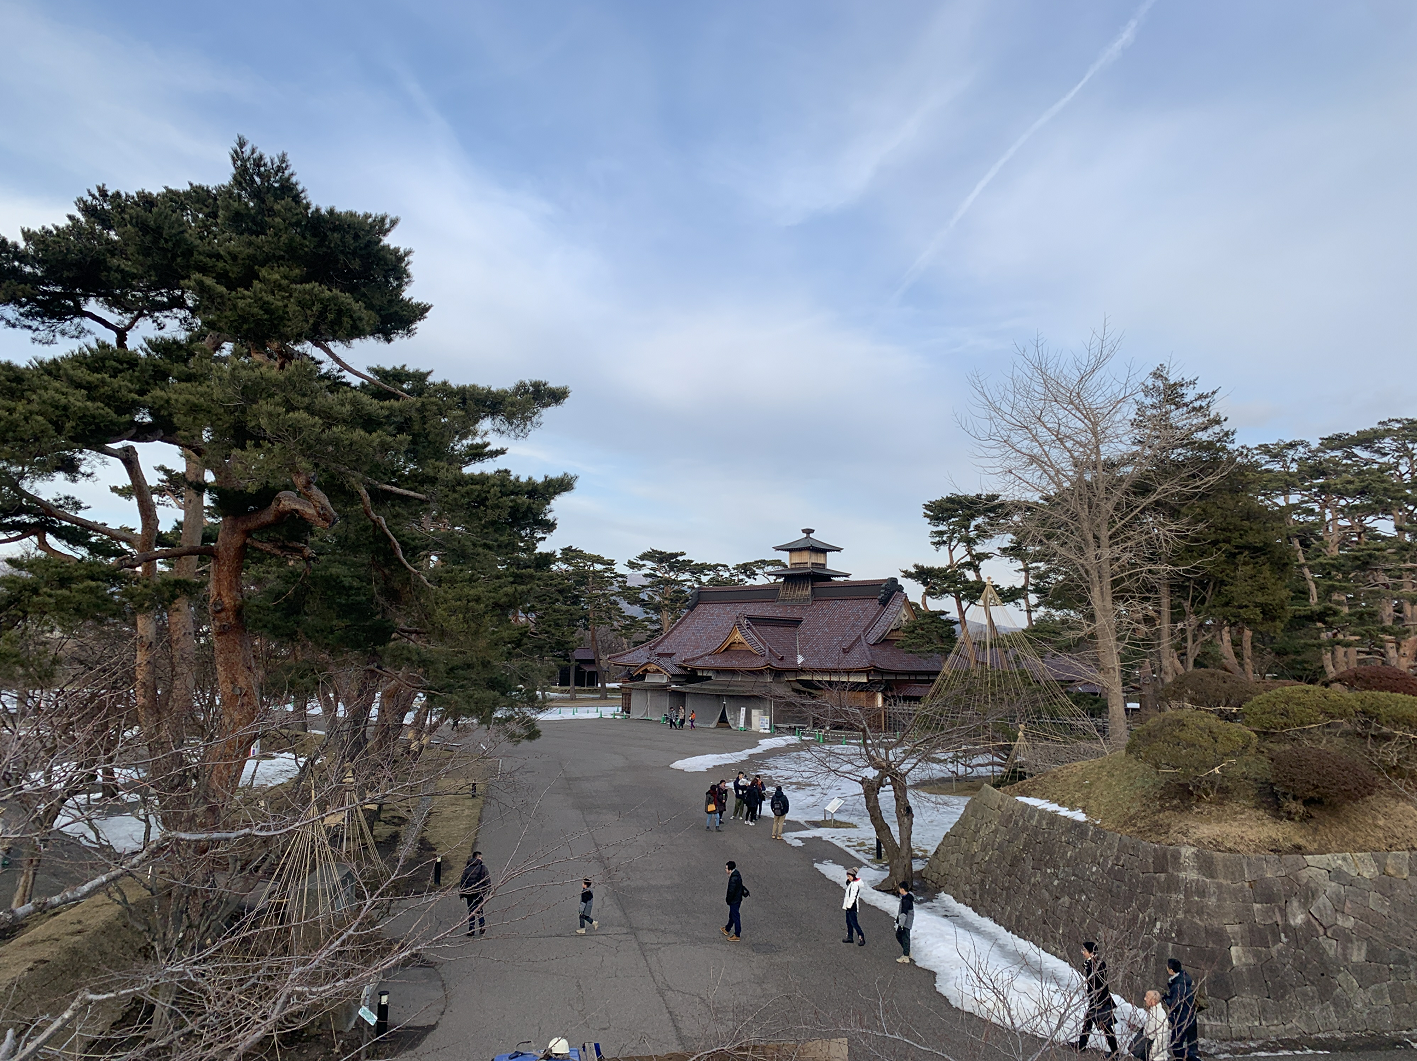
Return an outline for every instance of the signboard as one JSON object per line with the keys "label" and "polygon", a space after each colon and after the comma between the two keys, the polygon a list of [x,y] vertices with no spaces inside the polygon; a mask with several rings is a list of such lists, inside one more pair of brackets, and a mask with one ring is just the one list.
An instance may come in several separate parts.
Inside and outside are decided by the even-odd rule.
{"label": "signboard", "polygon": [[357,1015],[366,1021],[371,1026],[375,1026],[377,1019],[376,1014],[365,1005],[361,1005]]}
{"label": "signboard", "polygon": [[844,806],[844,800],[838,797],[831,800],[826,806],[825,810],[827,816],[834,818],[835,813]]}
{"label": "signboard", "polygon": [[738,728],[740,731],[746,729],[746,706],[740,706],[738,720]]}
{"label": "signboard", "polygon": [[769,716],[764,715],[759,718],[759,730],[763,733],[771,733],[771,721]]}

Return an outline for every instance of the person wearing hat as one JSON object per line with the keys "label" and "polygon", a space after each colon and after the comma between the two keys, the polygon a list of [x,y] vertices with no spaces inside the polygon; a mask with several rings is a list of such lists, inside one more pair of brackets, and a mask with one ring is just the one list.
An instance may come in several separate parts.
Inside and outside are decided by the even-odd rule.
{"label": "person wearing hat", "polygon": [[1120,1055],[1115,1030],[1115,1008],[1107,978],[1106,964],[1099,954],[1097,944],[1090,940],[1081,944],[1084,958],[1083,975],[1086,993],[1086,1007],[1081,1033],[1075,1049],[1080,1052],[1087,1049],[1094,1027],[1103,1032],[1108,1048],[1108,1057],[1115,1059]]}
{"label": "person wearing hat", "polygon": [[849,944],[856,941],[861,946],[865,946],[866,940],[858,922],[859,896],[862,886],[857,869],[853,868],[847,871],[847,881],[843,904],[848,934],[841,942]]}

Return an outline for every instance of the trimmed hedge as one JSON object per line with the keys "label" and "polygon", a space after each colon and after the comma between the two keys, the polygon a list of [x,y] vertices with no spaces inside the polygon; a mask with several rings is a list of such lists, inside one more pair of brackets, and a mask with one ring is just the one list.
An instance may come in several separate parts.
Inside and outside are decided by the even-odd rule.
{"label": "trimmed hedge", "polygon": [[1318,687],[1298,685],[1281,688],[1259,695],[1244,705],[1243,717],[1246,727],[1263,732],[1274,732],[1318,725],[1327,721],[1352,718],[1355,713],[1356,701],[1352,695]]}
{"label": "trimmed hedge", "polygon": [[1385,665],[1371,665],[1348,669],[1339,673],[1324,684],[1331,685],[1341,685],[1352,691],[1373,691],[1417,696],[1417,678],[1403,670]]}
{"label": "trimmed hedge", "polygon": [[1348,694],[1358,714],[1389,728],[1417,734],[1417,697],[1393,692],[1368,691]]}
{"label": "trimmed hedge", "polygon": [[1264,691],[1259,684],[1222,670],[1200,668],[1183,674],[1166,684],[1161,691],[1160,699],[1172,703],[1187,703],[1198,706],[1213,708],[1237,708]]}
{"label": "trimmed hedge", "polygon": [[1211,771],[1252,751],[1257,743],[1255,734],[1243,726],[1225,722],[1206,712],[1195,710],[1178,710],[1164,713],[1135,730],[1128,741],[1127,754],[1193,788],[1213,788],[1219,780]]}
{"label": "trimmed hedge", "polygon": [[1278,748],[1270,753],[1272,783],[1276,790],[1301,801],[1320,801],[1326,804],[1338,804],[1358,801],[1372,795],[1379,788],[1379,778],[1363,760],[1329,748],[1303,746]]}

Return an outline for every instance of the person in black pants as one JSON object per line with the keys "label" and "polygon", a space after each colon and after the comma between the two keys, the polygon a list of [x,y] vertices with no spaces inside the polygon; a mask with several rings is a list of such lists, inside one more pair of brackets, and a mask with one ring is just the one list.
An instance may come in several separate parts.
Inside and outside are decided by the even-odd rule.
{"label": "person in black pants", "polygon": [[1115,1032],[1115,1006],[1107,979],[1105,960],[1100,957],[1096,942],[1086,941],[1082,946],[1084,960],[1083,975],[1085,983],[1087,1002],[1084,1020],[1076,1049],[1080,1052],[1087,1049],[1094,1027],[1103,1032],[1108,1046],[1108,1057],[1115,1060],[1119,1055],[1119,1047]]}
{"label": "person in black pants", "polygon": [[1171,1048],[1174,1061],[1195,1061],[1198,1057],[1198,1040],[1196,990],[1193,980],[1184,970],[1179,959],[1172,958],[1167,960],[1168,982],[1164,1000],[1171,1024]]}
{"label": "person in black pants", "polygon": [[742,877],[736,866],[736,862],[729,860],[726,864],[726,871],[729,877],[726,895],[726,903],[728,907],[728,923],[720,929],[730,941],[739,942],[741,935],[740,906],[743,898],[748,897],[749,892],[743,883]]}
{"label": "person in black pants", "polygon": [[466,899],[467,909],[468,936],[485,935],[486,928],[485,905],[491,889],[490,873],[482,860],[480,851],[473,851],[464,868],[459,883],[459,894]]}

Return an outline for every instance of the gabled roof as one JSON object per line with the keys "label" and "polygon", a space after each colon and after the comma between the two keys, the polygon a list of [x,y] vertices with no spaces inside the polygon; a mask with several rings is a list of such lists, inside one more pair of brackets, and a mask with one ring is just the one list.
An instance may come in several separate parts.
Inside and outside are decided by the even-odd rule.
{"label": "gabled roof", "polygon": [[642,646],[610,657],[611,662],[638,670],[653,660],[657,667],[675,675],[699,671],[850,672],[879,671],[933,678],[943,665],[940,656],[922,656],[904,652],[884,638],[908,604],[905,593],[887,579],[828,583],[818,587],[810,603],[777,603],[775,587],[702,587],[695,606],[667,632]]}

